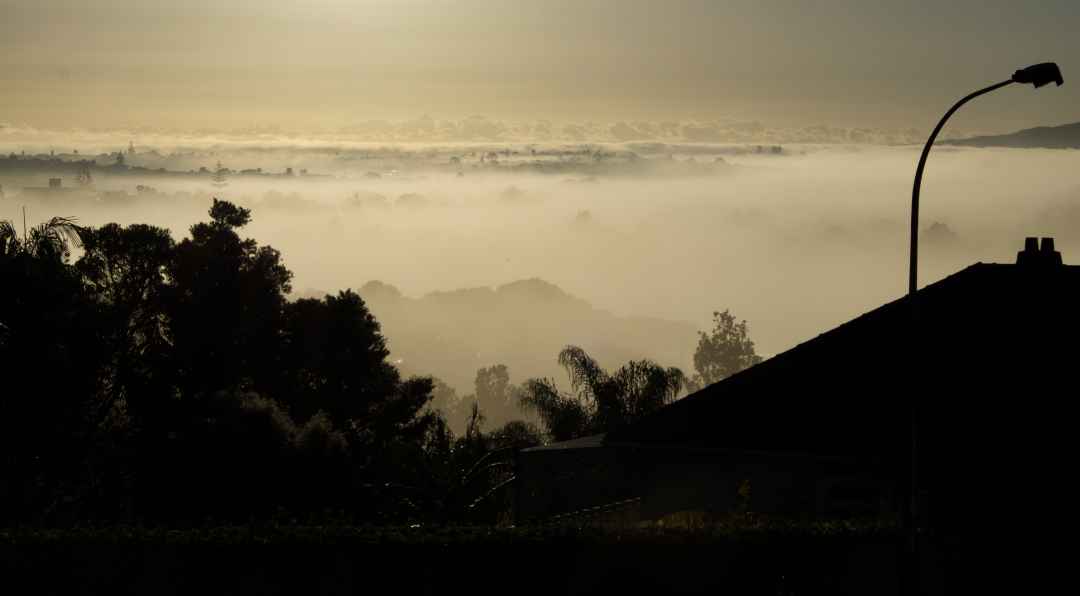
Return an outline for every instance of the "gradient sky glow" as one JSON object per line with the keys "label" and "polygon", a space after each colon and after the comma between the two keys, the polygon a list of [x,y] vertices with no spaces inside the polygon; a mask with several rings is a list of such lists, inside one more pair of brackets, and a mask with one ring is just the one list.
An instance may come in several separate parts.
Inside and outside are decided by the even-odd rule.
{"label": "gradient sky glow", "polygon": [[1067,82],[1061,89],[1010,89],[979,101],[957,117],[955,126],[996,132],[1080,119],[1080,34],[1080,3],[1073,0],[972,0],[934,1],[824,0],[817,2],[770,0],[193,0],[166,2],[154,0],[0,0],[0,121],[43,127],[135,127],[227,129],[274,124],[292,128],[334,128],[369,119],[458,118],[476,114],[511,120],[717,119],[759,120],[773,126],[813,125],[929,128],[951,101],[974,89],[1008,77],[1017,67],[1050,59],[1060,62]]}

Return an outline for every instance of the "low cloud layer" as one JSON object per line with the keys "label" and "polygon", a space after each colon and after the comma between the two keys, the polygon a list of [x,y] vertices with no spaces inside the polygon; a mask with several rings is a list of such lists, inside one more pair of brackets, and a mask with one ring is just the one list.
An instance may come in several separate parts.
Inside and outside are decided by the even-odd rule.
{"label": "low cloud layer", "polygon": [[[367,120],[320,131],[293,129],[277,126],[217,130],[174,130],[161,128],[103,129],[47,129],[16,123],[0,123],[0,152],[23,151],[38,152],[78,150],[83,153],[115,151],[134,143],[166,153],[190,151],[286,150],[309,151],[364,151],[390,144],[529,143],[535,144],[596,143],[617,144],[651,142],[683,144],[750,143],[810,143],[905,144],[922,143],[926,132],[913,128],[851,128],[821,125],[794,127],[778,127],[755,121],[727,120],[680,120],[599,122],[589,121],[506,121],[478,115],[462,119],[439,119],[426,115],[408,120]],[[946,133],[945,138],[960,138],[980,131],[954,127]]]}
{"label": "low cloud layer", "polygon": [[[28,205],[31,222],[55,215],[74,215],[87,224],[147,222],[170,227],[178,238],[204,216],[213,195],[252,207],[254,220],[246,233],[281,250],[288,266],[296,272],[296,293],[358,288],[375,279],[394,286],[409,298],[464,288],[493,288],[519,280],[539,278],[613,316],[664,319],[694,330],[706,328],[712,311],[728,308],[747,321],[762,354],[777,353],[904,293],[906,285],[910,188],[917,148],[862,145],[784,145],[778,154],[746,149],[753,146],[629,141],[606,148],[553,145],[535,155],[523,144],[385,146],[370,157],[329,161],[326,151],[243,147],[217,148],[183,166],[220,161],[237,168],[264,160],[275,173],[291,162],[295,177],[230,174],[226,186],[214,187],[209,175],[100,174],[93,179],[96,189],[127,192],[128,200],[51,203],[24,195],[23,187],[45,185],[46,174],[1,174],[0,218],[21,221],[21,206]],[[930,159],[923,190],[921,278],[927,284],[974,262],[1012,262],[1025,236],[1055,236],[1067,263],[1080,261],[1080,151],[938,148]],[[660,362],[689,369],[693,335],[682,357],[668,347],[652,356],[685,360]],[[498,343],[489,343],[482,360],[499,361]],[[138,144],[132,162],[150,158],[152,148]],[[313,174],[301,177],[299,169],[306,154]],[[547,374],[559,376],[552,351]],[[410,352],[424,349],[410,338]]]}

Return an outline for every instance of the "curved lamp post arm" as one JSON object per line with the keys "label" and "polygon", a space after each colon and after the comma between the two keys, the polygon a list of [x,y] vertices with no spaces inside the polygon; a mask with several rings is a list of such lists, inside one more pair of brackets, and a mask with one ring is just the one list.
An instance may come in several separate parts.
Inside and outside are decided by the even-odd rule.
{"label": "curved lamp post arm", "polygon": [[[1053,83],[1059,86],[1063,84],[1063,78],[1057,64],[1050,62],[1045,62],[1017,70],[1010,79],[976,91],[962,98],[948,110],[931,133],[924,147],[917,166],[912,195],[909,286],[908,301],[913,324],[918,319],[916,299],[917,283],[918,216],[920,188],[925,165],[934,141],[950,117],[961,107],[975,98],[1013,83],[1030,84],[1037,88]],[[906,566],[909,589],[916,590],[918,540],[917,536],[918,488],[918,399],[912,399],[910,403],[910,491],[905,523],[909,529],[909,562]],[[919,369],[915,350],[911,350],[911,377],[917,376]],[[915,346],[916,325],[912,325],[912,347]],[[918,383],[912,382],[912,387],[916,387]]]}
{"label": "curved lamp post arm", "polygon": [[[933,130],[924,147],[917,166],[912,193],[910,243],[909,287],[908,300],[913,323],[917,317],[916,291],[917,287],[918,225],[919,196],[924,168],[930,151],[938,135],[951,116],[961,107],[972,99],[1018,81],[1010,79],[973,92],[956,102],[944,115]],[[917,425],[917,408],[913,399],[910,410],[910,448],[911,452],[910,463],[910,491],[906,523],[911,531],[909,548],[913,554],[917,549],[915,527],[917,520],[917,500],[918,496],[917,479]],[[911,365],[913,373],[918,369],[913,361]]]}
{"label": "curved lamp post arm", "polygon": [[919,200],[921,183],[924,169],[931,148],[938,135],[948,120],[958,109],[971,100],[977,97],[1016,82],[1010,79],[971,93],[960,100],[948,110],[931,133],[923,149],[916,171],[912,195],[909,284],[909,296],[915,295],[917,287],[918,220]]}

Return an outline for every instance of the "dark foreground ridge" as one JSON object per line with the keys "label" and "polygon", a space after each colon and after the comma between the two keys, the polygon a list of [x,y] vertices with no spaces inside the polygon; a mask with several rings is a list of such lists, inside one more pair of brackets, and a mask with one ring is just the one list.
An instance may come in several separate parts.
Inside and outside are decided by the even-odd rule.
{"label": "dark foreground ridge", "polygon": [[204,592],[238,594],[353,594],[360,590],[388,589],[401,594],[442,592],[460,588],[474,594],[601,594],[619,591],[670,593],[810,594],[898,594],[896,561],[904,542],[893,528],[868,524],[783,524],[745,520],[727,527],[696,530],[644,529],[620,530],[569,526],[496,529],[489,527],[227,527],[181,530],[126,528],[13,531],[0,532],[0,571],[11,579],[32,579],[36,593],[49,593],[172,594]]}
{"label": "dark foreground ridge", "polygon": [[87,544],[130,546],[145,545],[272,544],[297,545],[303,544],[376,545],[476,545],[525,544],[602,545],[607,544],[640,545],[711,545],[791,539],[851,540],[878,539],[888,540],[900,536],[898,527],[887,519],[855,519],[820,521],[785,520],[752,514],[732,515],[727,521],[696,528],[674,527],[606,527],[597,525],[557,524],[502,527],[487,525],[411,525],[407,526],[369,525],[364,526],[273,524],[189,527],[185,528],[118,525],[52,528],[22,528],[0,529],[0,547]]}

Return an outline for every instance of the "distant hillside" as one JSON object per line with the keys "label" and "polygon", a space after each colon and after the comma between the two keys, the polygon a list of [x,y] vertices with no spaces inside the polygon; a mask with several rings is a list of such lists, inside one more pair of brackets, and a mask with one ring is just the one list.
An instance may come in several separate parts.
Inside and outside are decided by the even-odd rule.
{"label": "distant hillside", "polygon": [[941,144],[980,147],[1044,148],[1064,149],[1069,148],[1080,148],[1080,122],[1060,126],[1031,128],[1008,134],[992,136],[981,136],[965,139],[942,141]]}
{"label": "distant hillside", "polygon": [[565,375],[555,362],[559,350],[568,344],[579,345],[607,367],[615,367],[631,359],[650,358],[665,366],[680,366],[688,373],[697,339],[695,327],[689,323],[637,317],[619,317],[596,308],[550,283],[536,278],[517,281],[493,288],[483,287],[431,293],[418,298],[405,297],[395,286],[376,281],[367,283],[358,291],[381,324],[390,344],[393,359],[400,359],[403,371],[409,374],[433,374],[463,393],[471,392],[477,368],[500,363],[509,366],[512,382],[519,383],[530,377],[548,376],[565,385]]}

